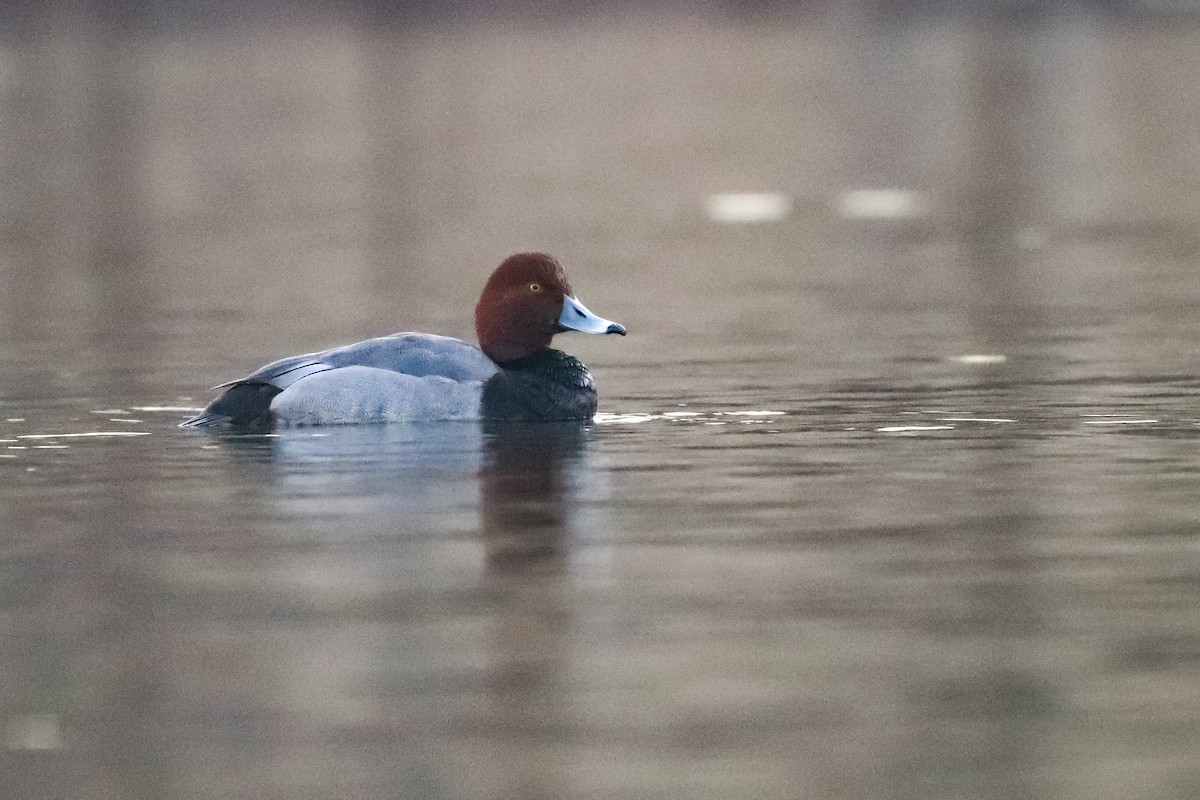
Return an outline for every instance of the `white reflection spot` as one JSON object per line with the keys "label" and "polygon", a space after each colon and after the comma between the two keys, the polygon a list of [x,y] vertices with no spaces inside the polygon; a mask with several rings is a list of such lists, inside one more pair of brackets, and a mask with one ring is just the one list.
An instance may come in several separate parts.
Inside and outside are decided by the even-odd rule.
{"label": "white reflection spot", "polygon": [[963,354],[950,357],[949,361],[971,365],[988,365],[1005,363],[1007,360],[1007,356],[1000,354]]}
{"label": "white reflection spot", "polygon": [[757,223],[778,221],[784,219],[791,212],[791,200],[785,193],[763,192],[761,193],[720,193],[709,196],[705,204],[706,213],[711,220],[726,223]]}
{"label": "white reflection spot", "polygon": [[151,435],[151,432],[133,431],[92,431],[90,432],[67,433],[53,434],[31,434],[19,435],[15,438],[26,440],[33,440],[67,438],[102,437],[120,437],[143,436]]}
{"label": "white reflection spot", "polygon": [[889,426],[877,428],[876,431],[881,432],[915,432],[924,431],[953,430],[955,426],[949,425],[910,425],[906,426]]}
{"label": "white reflection spot", "polygon": [[900,189],[862,189],[843,192],[837,201],[837,211],[843,217],[849,219],[910,219],[925,216],[928,211],[928,202],[926,196],[919,191]]}
{"label": "white reflection spot", "polygon": [[65,746],[59,714],[35,713],[14,717],[7,722],[4,731],[4,747],[9,750],[54,750],[61,749]]}
{"label": "white reflection spot", "polygon": [[637,424],[647,422],[655,419],[654,415],[647,414],[615,413],[596,414],[595,421],[600,424]]}
{"label": "white reflection spot", "polygon": [[687,412],[674,411],[658,413],[645,412],[633,413],[621,413],[603,412],[595,414],[594,421],[600,424],[636,424],[659,420],[680,423],[729,424],[719,419],[726,417],[751,417],[756,419],[738,421],[744,424],[763,423],[773,421],[768,419],[757,419],[783,416],[786,412],[769,410],[741,410],[737,411]]}
{"label": "white reflection spot", "polygon": [[716,415],[725,416],[779,416],[785,413],[781,411],[765,410],[748,410],[744,411],[716,412]]}

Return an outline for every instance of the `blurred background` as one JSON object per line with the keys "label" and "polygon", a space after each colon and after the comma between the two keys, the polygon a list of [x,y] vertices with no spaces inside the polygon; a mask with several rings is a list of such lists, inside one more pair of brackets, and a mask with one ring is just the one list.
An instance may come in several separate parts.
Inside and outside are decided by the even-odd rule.
{"label": "blurred background", "polygon": [[[286,2],[74,0],[0,5],[0,757],[0,783],[17,798],[416,797],[1194,798],[1200,791],[1200,554],[1197,543],[1200,302],[1200,7],[1188,0],[675,2]],[[558,255],[587,306],[630,327],[627,339],[561,338],[596,374],[603,414],[596,425],[568,432],[413,431],[219,440],[173,430],[212,386],[279,357],[406,329],[473,338],[472,309],[486,274],[509,253],[535,248]]]}
{"label": "blurred background", "polygon": [[[509,252],[540,247],[564,258],[587,302],[604,309],[623,285],[621,312],[645,332],[624,347],[623,358],[646,359],[721,317],[753,346],[804,347],[806,370],[913,350],[880,315],[904,314],[909,331],[987,345],[997,337],[1022,337],[1105,306],[1125,333],[1190,314],[1200,213],[1196,17],[1188,3],[1014,3],[603,3],[30,3],[0,11],[3,331],[18,341],[48,326],[75,351],[105,336],[126,337],[150,362],[178,362],[190,381],[199,359],[251,345],[257,356],[404,327],[471,336],[469,313],[484,275]],[[787,202],[782,225],[714,225],[705,203],[721,193],[768,193]],[[1160,356],[1185,365],[1196,342],[1178,332],[1153,338]],[[1091,342],[1097,357],[1128,358],[1145,341],[1107,335]],[[866,325],[850,315],[872,308]]]}

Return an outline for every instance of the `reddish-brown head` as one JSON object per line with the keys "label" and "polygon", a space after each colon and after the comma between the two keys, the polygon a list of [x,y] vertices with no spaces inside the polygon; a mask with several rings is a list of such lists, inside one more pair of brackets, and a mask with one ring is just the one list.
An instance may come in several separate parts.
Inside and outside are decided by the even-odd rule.
{"label": "reddish-brown head", "polygon": [[[622,326],[594,316],[576,301],[562,266],[555,258],[543,253],[520,253],[505,259],[488,279],[475,310],[475,322],[478,341],[484,353],[495,362],[504,363],[534,355],[548,347],[555,334],[570,329],[602,333],[626,333]],[[605,323],[603,330],[593,330],[566,318],[567,313],[576,314],[576,308],[590,317],[589,322]]]}

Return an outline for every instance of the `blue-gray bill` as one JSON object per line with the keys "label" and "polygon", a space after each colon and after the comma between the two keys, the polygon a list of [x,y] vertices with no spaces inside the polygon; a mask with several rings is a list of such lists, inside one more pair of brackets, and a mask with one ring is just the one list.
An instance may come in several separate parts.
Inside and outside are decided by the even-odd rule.
{"label": "blue-gray bill", "polygon": [[626,330],[623,325],[600,317],[589,310],[575,298],[570,296],[564,296],[562,310],[558,322],[562,329],[594,334],[609,334],[626,335]]}

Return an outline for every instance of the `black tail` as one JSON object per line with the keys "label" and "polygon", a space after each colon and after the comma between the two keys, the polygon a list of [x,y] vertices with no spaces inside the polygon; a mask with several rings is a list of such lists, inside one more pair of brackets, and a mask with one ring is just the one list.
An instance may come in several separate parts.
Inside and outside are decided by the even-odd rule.
{"label": "black tail", "polygon": [[271,429],[272,421],[270,409],[271,400],[283,390],[270,384],[257,382],[234,383],[199,415],[181,423],[179,427],[232,427],[259,430]]}

